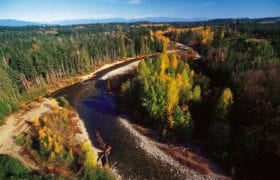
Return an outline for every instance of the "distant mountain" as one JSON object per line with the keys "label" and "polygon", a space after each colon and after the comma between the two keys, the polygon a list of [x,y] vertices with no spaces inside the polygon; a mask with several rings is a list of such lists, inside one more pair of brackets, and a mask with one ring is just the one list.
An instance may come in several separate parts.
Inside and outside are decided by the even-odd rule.
{"label": "distant mountain", "polygon": [[79,19],[71,20],[55,21],[50,23],[50,24],[57,25],[70,25],[87,24],[104,23],[111,23],[115,22],[118,23],[122,22],[126,23],[127,22],[132,22],[127,19],[121,18],[109,18],[107,19]]}
{"label": "distant mountain", "polygon": [[148,18],[143,18],[137,19],[141,21],[156,22],[192,22],[205,21],[209,19],[205,18],[181,18],[165,17],[146,17]]}
{"label": "distant mountain", "polygon": [[95,19],[82,19],[72,20],[56,21],[51,23],[51,24],[58,25],[68,25],[85,24],[104,23],[123,23],[142,22],[157,22],[155,23],[164,22],[188,22],[201,21],[208,20],[205,18],[181,18],[163,17],[148,17],[146,18],[113,18]]}
{"label": "distant mountain", "polygon": [[147,17],[145,18],[114,18],[92,19],[83,19],[69,20],[57,21],[46,23],[32,22],[17,20],[10,19],[6,19],[0,20],[0,26],[18,27],[21,26],[43,26],[48,25],[46,26],[60,25],[64,26],[71,25],[87,24],[106,23],[123,23],[144,22],[152,22],[156,23],[167,22],[200,22],[208,24],[222,24],[236,22],[244,23],[246,22],[267,23],[279,23],[280,21],[280,17],[276,17],[256,18],[252,19],[248,18],[230,18],[218,19],[196,18],[187,18],[165,17]]}
{"label": "distant mountain", "polygon": [[186,18],[182,18],[162,17],[148,17],[146,18],[114,18],[94,19],[83,19],[69,20],[57,21],[46,23],[42,23],[25,21],[9,19],[0,19],[0,26],[18,27],[21,26],[32,26],[51,25],[71,25],[86,24],[105,23],[124,23],[143,22],[153,22],[157,23],[162,22],[191,22],[208,20],[205,18],[189,18],[191,19]]}
{"label": "distant mountain", "polygon": [[1,20],[0,18],[0,26],[7,26],[12,27],[27,26],[35,26],[44,25],[36,22],[31,22],[18,20],[8,19],[3,19]]}
{"label": "distant mountain", "polygon": [[211,19],[202,23],[209,25],[229,25],[233,23],[233,24],[237,23],[241,24],[246,23],[252,23],[267,24],[276,23],[280,23],[280,17],[267,17],[263,18],[229,18]]}
{"label": "distant mountain", "polygon": [[50,25],[70,25],[85,24],[106,23],[123,23],[144,22],[152,22],[156,23],[167,22],[198,22],[217,24],[229,23],[236,22],[244,23],[248,22],[263,23],[279,23],[280,21],[280,17],[275,17],[255,18],[225,18],[217,19],[197,18],[186,18],[166,17],[147,17],[145,18],[115,18],[95,19],[86,19],[68,20],[52,22],[51,21]]}

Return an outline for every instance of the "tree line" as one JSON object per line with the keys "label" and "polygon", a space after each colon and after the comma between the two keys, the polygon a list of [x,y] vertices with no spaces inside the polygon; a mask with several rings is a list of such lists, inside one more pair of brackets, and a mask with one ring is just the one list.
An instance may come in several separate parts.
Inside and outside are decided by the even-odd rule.
{"label": "tree line", "polygon": [[47,85],[57,81],[57,80],[92,71],[99,65],[113,60],[120,59],[162,51],[163,47],[162,42],[152,36],[150,28],[141,27],[136,25],[118,24],[98,24],[94,25],[57,27],[42,27],[0,28],[0,119],[2,119],[6,113],[16,111],[20,102],[32,99],[37,96],[46,93]]}
{"label": "tree line", "polygon": [[[188,44],[197,50],[203,57],[199,60],[180,59],[161,55],[157,61],[148,60],[141,62],[135,76],[120,87],[120,105],[133,114],[136,118],[148,126],[156,129],[165,139],[181,141],[193,138],[199,140],[204,146],[212,157],[221,163],[231,173],[237,178],[264,178],[273,177],[277,172],[280,160],[279,148],[280,143],[279,139],[280,115],[280,94],[279,89],[280,85],[279,24],[270,24],[244,23],[227,23],[217,26],[204,26],[196,27],[192,24],[184,23],[173,23],[173,27],[161,31],[160,36],[167,36],[170,40]],[[186,83],[186,76],[190,83],[189,89],[181,85]],[[185,69],[186,74],[179,69]],[[184,79],[182,84],[180,77]],[[199,97],[193,99],[189,97]]]}
{"label": "tree line", "polygon": [[[279,33],[280,28],[279,24],[243,23],[230,23],[217,26],[210,26],[215,33],[212,41],[205,44],[200,40],[199,34],[189,31],[178,33],[169,34],[169,38],[176,38],[182,42],[188,43],[191,41],[197,41],[198,43],[195,47],[203,57],[199,61],[190,63],[191,67],[209,77],[212,86],[206,92],[199,111],[192,114],[194,118],[199,120],[198,123],[201,131],[196,133],[200,139],[205,142],[206,146],[216,159],[229,166],[235,166],[236,178],[253,178],[255,179],[273,177],[277,171],[275,167],[279,167],[280,157],[279,151],[280,143],[279,139],[280,115],[280,94],[279,90],[280,84],[280,62]],[[224,120],[220,120],[215,116],[222,113],[215,106],[212,99],[220,99],[218,94],[222,94],[233,104],[228,108],[221,108],[227,111],[228,117]],[[232,95],[223,91],[224,87],[228,87],[232,90]]]}

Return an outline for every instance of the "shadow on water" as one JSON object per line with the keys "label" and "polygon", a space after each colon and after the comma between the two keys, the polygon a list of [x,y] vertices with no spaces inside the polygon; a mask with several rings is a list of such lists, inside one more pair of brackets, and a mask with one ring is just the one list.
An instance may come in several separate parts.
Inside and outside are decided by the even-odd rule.
{"label": "shadow on water", "polygon": [[111,96],[107,96],[104,89],[105,87],[105,81],[92,79],[86,83],[81,83],[64,89],[58,93],[56,93],[56,96],[64,95],[76,109],[80,117],[84,122],[86,129],[93,144],[98,148],[98,142],[96,142],[95,133],[97,129],[105,142],[113,148],[109,157],[109,163],[115,167],[120,175],[125,179],[185,179],[183,174],[179,173],[175,168],[147,154],[139,145],[139,140],[134,136],[119,122],[119,118],[114,107],[114,103]]}
{"label": "shadow on water", "polygon": [[105,93],[104,89],[103,89],[105,82],[104,80],[98,80],[95,86],[100,89],[102,88],[102,91],[101,91],[99,96],[95,96],[91,98],[84,101],[83,100],[83,104],[87,107],[100,113],[111,115],[116,115],[116,112],[114,108],[115,107],[112,102],[111,97],[107,96]]}
{"label": "shadow on water", "polygon": [[182,179],[180,175],[170,166],[150,156],[139,146],[138,139],[131,135],[129,131],[119,123],[118,117],[114,107],[113,106],[113,102],[111,97],[106,95],[104,89],[104,82],[98,80],[95,87],[98,89],[99,94],[83,101],[78,105],[77,109],[80,116],[84,121],[88,132],[92,141],[95,146],[98,146],[98,144],[95,140],[95,131],[98,130],[105,142],[112,147],[112,151],[109,157],[109,161],[111,165],[114,164],[116,168],[122,176],[126,179]]}

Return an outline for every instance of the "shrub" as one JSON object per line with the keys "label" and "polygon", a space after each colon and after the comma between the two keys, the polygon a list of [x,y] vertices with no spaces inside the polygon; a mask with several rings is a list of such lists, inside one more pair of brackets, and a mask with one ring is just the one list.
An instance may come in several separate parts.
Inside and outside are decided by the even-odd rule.
{"label": "shrub", "polygon": [[26,167],[18,160],[14,159],[14,158],[3,155],[0,155],[0,179],[6,179],[6,178],[15,176],[16,177],[28,175],[30,173]]}
{"label": "shrub", "polygon": [[14,158],[4,155],[0,155],[0,179],[32,179],[36,180],[45,179],[61,179],[59,176],[55,177],[55,178],[46,174],[33,171],[29,171],[20,161]]}
{"label": "shrub", "polygon": [[103,180],[114,180],[115,178],[112,174],[105,170],[101,168],[96,167],[94,168],[85,168],[88,170],[85,170],[81,178],[82,179],[86,179]]}
{"label": "shrub", "polygon": [[21,133],[17,135],[16,138],[16,143],[19,145],[29,147],[32,145],[32,140],[30,135],[25,133]]}
{"label": "shrub", "polygon": [[193,128],[193,121],[190,112],[185,112],[180,109],[180,107],[176,106],[178,107],[174,108],[173,117],[174,115],[175,127],[176,133],[180,138],[189,137],[191,135]]}
{"label": "shrub", "polygon": [[0,101],[0,124],[4,123],[2,121],[4,117],[9,110],[8,106],[6,105],[8,104],[3,103],[5,102]]}
{"label": "shrub", "polygon": [[97,158],[93,152],[89,144],[87,143],[83,143],[81,148],[84,154],[84,159],[83,172],[82,179],[89,179],[104,180],[115,179],[114,176],[104,169],[97,167]]}
{"label": "shrub", "polygon": [[40,88],[39,88],[32,90],[31,91],[22,93],[20,100],[25,103],[31,102],[33,100],[38,97],[43,96],[47,94],[47,87],[42,87]]}
{"label": "shrub", "polygon": [[58,97],[57,99],[59,106],[66,108],[70,108],[71,107],[69,101],[63,96]]}

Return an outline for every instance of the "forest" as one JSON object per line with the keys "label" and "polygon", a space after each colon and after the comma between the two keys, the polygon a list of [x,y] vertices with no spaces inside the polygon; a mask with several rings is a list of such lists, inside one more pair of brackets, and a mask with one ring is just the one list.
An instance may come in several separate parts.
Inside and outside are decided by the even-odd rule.
{"label": "forest", "polygon": [[7,114],[18,110],[21,104],[26,103],[40,95],[45,95],[49,86],[58,80],[93,71],[101,64],[115,60],[163,51],[162,41],[153,37],[150,29],[134,25],[120,24],[98,24],[94,25],[61,27],[28,27],[10,28],[4,27],[0,28],[0,122],[2,122],[3,117]]}
{"label": "forest", "polygon": [[[280,28],[279,24],[239,23],[228,23],[222,26],[207,26],[193,27],[193,25],[180,23],[178,27],[174,26],[163,31],[163,35],[167,36],[170,40],[186,44],[192,47],[202,55],[202,59],[196,60],[184,59],[184,56],[170,56],[163,54],[156,60],[147,59],[140,63],[135,75],[117,88],[119,92],[118,102],[121,111],[129,111],[141,123],[156,130],[166,141],[177,142],[194,139],[199,140],[208,151],[212,158],[224,165],[229,173],[233,173],[235,178],[242,179],[263,179],[275,177],[280,161],[279,148],[280,108],[280,57],[279,38]],[[111,84],[117,86],[114,79]]]}
{"label": "forest", "polygon": [[[129,113],[141,124],[156,131],[164,142],[179,143],[196,140],[206,149],[212,159],[218,162],[226,169],[227,173],[238,179],[266,179],[274,177],[280,164],[280,39],[280,25],[276,23],[264,23],[241,21],[228,21],[220,23],[210,22],[205,24],[185,23],[156,24],[146,23],[120,23],[66,26],[26,27],[11,28],[5,27],[0,27],[0,123],[4,124],[4,117],[13,112],[17,112],[23,105],[31,101],[37,97],[46,95],[50,86],[60,79],[65,79],[94,71],[102,64],[125,58],[158,53],[157,58],[146,58],[140,62],[138,67],[125,79],[108,79],[107,88],[117,89],[117,96],[116,101],[119,112]],[[98,169],[90,170],[94,160],[88,149],[87,145],[77,145],[69,139],[77,133],[75,128],[68,134],[60,135],[61,129],[55,127],[71,128],[75,127],[74,122],[70,120],[73,115],[71,110],[56,110],[33,121],[31,133],[18,136],[17,141],[38,162],[42,160],[48,164],[42,164],[42,168],[56,170],[67,176],[81,168],[80,177],[86,178],[98,175],[104,176],[103,170]],[[181,53],[166,53],[174,48],[176,41],[187,45],[200,54],[201,58],[195,60],[186,57]],[[18,176],[23,177],[38,175],[27,171],[19,162],[14,163],[23,170]],[[0,163],[4,163],[7,168],[16,160],[12,159],[6,160],[1,155]],[[11,172],[11,177],[16,176],[16,172]],[[1,178],[8,170],[0,173]],[[83,154],[77,150],[82,148]]]}

